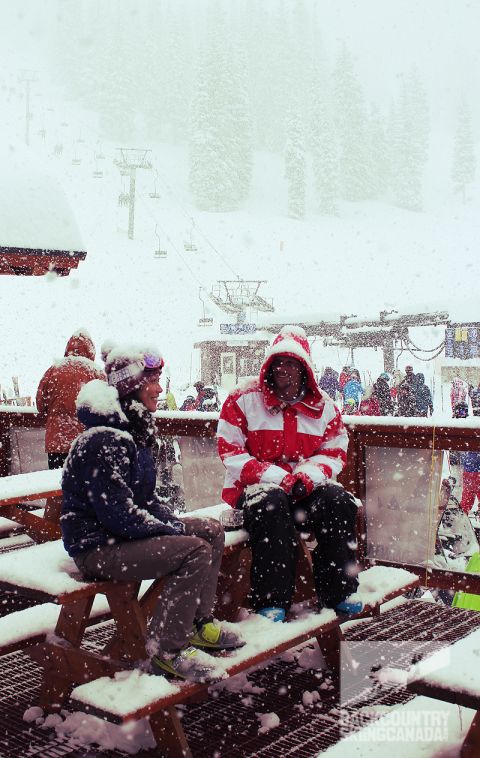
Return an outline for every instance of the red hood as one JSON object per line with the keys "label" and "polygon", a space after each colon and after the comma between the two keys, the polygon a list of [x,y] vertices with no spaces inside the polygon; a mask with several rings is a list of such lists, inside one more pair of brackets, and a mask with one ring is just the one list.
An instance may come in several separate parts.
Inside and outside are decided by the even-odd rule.
{"label": "red hood", "polygon": [[72,356],[79,356],[87,358],[94,361],[95,357],[95,347],[89,335],[83,332],[76,332],[68,341],[65,352],[65,357]]}
{"label": "red hood", "polygon": [[267,352],[261,368],[259,380],[267,407],[281,406],[282,401],[278,399],[265,380],[272,360],[279,355],[284,355],[293,357],[300,361],[306,370],[307,382],[307,391],[305,397],[298,403],[308,415],[316,415],[322,411],[325,403],[324,396],[317,384],[314,373],[309,344],[305,331],[301,327],[293,326],[285,326],[276,337]]}

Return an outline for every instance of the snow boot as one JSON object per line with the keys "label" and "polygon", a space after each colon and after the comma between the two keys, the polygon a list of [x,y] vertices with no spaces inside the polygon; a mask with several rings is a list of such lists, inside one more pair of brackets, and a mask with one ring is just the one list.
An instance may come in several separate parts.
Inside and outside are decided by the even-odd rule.
{"label": "snow boot", "polygon": [[155,655],[151,658],[151,670],[153,674],[159,675],[176,677],[190,682],[201,683],[217,682],[224,678],[224,672],[218,669],[218,663],[211,657],[191,645],[179,651],[173,658],[163,656]]}
{"label": "snow boot", "polygon": [[278,607],[265,607],[256,612],[259,615],[261,615],[270,620],[274,622],[282,622],[285,620],[286,612],[284,608]]}
{"label": "snow boot", "polygon": [[335,612],[339,615],[344,615],[349,616],[358,614],[362,612],[364,608],[364,604],[363,601],[358,593],[353,593],[335,606]]}
{"label": "snow boot", "polygon": [[246,643],[238,633],[230,629],[224,627],[216,621],[212,620],[201,624],[190,639],[189,643],[195,647],[207,650],[234,650],[243,647]]}

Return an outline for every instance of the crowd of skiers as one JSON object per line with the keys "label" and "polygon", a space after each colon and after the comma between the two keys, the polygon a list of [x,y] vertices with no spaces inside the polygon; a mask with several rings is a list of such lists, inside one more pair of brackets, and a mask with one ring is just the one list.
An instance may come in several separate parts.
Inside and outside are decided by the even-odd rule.
{"label": "crowd of skiers", "polygon": [[341,405],[344,414],[350,415],[393,416],[426,417],[433,414],[433,403],[430,389],[425,383],[424,373],[414,373],[412,366],[407,366],[404,374],[399,370],[395,370],[392,375],[386,372],[382,372],[375,382],[365,387],[362,385],[359,370],[344,365],[340,375],[331,367],[326,368],[318,383],[320,388],[328,394],[333,400]]}

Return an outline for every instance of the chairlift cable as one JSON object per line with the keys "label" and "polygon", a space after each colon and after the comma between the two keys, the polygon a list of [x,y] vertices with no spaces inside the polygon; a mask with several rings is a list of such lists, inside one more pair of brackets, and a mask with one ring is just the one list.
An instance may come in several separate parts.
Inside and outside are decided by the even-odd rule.
{"label": "chairlift cable", "polygon": [[176,200],[181,211],[188,221],[194,224],[196,229],[205,241],[222,261],[227,268],[229,269],[236,279],[240,280],[242,279],[210,240],[202,229],[197,224],[176,193],[156,169],[159,180],[163,185],[163,186]]}
{"label": "chairlift cable", "polygon": [[418,347],[411,339],[408,335],[408,341],[411,346],[416,350],[422,352],[428,353],[429,352],[435,352],[441,347],[445,344],[445,340],[442,340],[442,341],[439,345],[434,348],[429,349],[423,348]]}
{"label": "chairlift cable", "polygon": [[186,267],[198,286],[205,287],[202,283],[198,278],[188,262],[168,234],[166,230],[158,220],[156,216],[152,214],[149,208],[142,195],[137,196],[141,202],[145,207],[148,213],[155,223],[165,236],[175,251]]}
{"label": "chairlift cable", "polygon": [[414,353],[410,348],[406,348],[409,353],[417,360],[424,362],[428,362],[433,360],[436,358],[443,352],[444,348],[444,343],[440,346],[440,348],[436,354],[429,357],[423,358]]}

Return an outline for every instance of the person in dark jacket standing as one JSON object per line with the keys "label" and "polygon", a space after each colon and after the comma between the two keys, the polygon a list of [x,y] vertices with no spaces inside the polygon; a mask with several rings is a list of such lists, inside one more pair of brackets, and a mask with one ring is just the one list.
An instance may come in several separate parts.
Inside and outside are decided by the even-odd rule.
{"label": "person in dark jacket standing", "polygon": [[425,417],[433,415],[433,404],[431,392],[429,388],[425,383],[424,374],[418,373],[415,378],[414,388],[416,407],[416,416]]}
{"label": "person in dark jacket standing", "polygon": [[389,383],[390,378],[388,372],[382,372],[378,378],[374,386],[374,391],[379,403],[380,415],[385,416],[394,416],[394,403],[391,394]]}
{"label": "person in dark jacket standing", "polygon": [[472,412],[474,416],[480,416],[480,382],[477,387],[470,385],[469,390],[469,396],[471,401],[472,407]]}
{"label": "person in dark jacket standing", "polygon": [[317,385],[332,398],[331,399],[335,401],[337,397],[337,394],[341,393],[341,387],[338,378],[337,372],[330,367],[326,367],[324,372]]}
{"label": "person in dark jacket standing", "polygon": [[67,456],[71,443],[84,429],[77,417],[75,402],[79,392],[84,384],[94,379],[105,379],[105,374],[95,362],[95,347],[88,333],[84,330],[78,330],[69,340],[66,347],[64,359],[52,365],[41,379],[36,396],[36,402],[39,413],[46,418],[45,448],[48,458],[49,469],[61,468]]}
{"label": "person in dark jacket standing", "polygon": [[213,681],[216,677],[212,660],[201,649],[233,649],[244,644],[238,635],[213,620],[212,611],[224,542],[223,529],[217,520],[205,518],[177,518],[172,511],[167,498],[161,498],[155,491],[156,476],[152,450],[155,440],[154,413],[160,391],[159,376],[164,362],[157,351],[116,346],[105,359],[108,384],[98,380],[88,383],[80,392],[77,402],[79,419],[88,428],[75,440],[65,464],[62,481],[63,499],[61,526],[64,545],[85,578],[127,581],[167,577],[149,623],[146,647],[152,673],[165,673],[192,681]]}
{"label": "person in dark jacket standing", "polygon": [[405,417],[411,417],[416,416],[416,398],[414,388],[410,382],[405,379],[401,383],[398,388],[397,400],[398,416]]}

